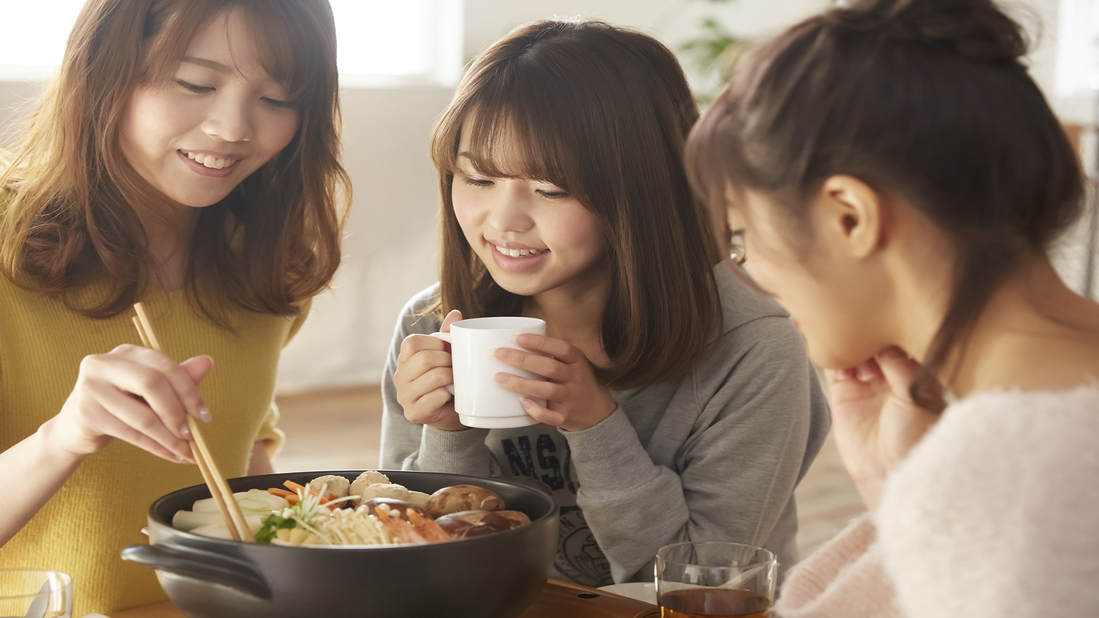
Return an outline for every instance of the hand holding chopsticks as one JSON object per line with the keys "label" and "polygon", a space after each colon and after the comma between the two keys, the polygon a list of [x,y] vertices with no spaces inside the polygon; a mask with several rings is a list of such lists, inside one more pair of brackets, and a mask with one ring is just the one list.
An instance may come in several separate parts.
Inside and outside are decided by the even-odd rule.
{"label": "hand holding chopsticks", "polygon": [[[198,424],[193,416],[187,414],[186,419],[188,429],[193,439],[193,456],[234,540],[241,540],[254,543],[254,537],[246,520],[234,498],[232,492],[217,466],[206,444]],[[160,343],[141,302],[133,305],[137,314],[133,320],[144,344],[154,350],[163,353]]]}

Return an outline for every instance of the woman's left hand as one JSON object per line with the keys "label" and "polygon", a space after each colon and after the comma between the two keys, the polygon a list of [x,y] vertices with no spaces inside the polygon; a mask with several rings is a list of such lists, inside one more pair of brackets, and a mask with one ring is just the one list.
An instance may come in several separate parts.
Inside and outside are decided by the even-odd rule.
{"label": "woman's left hand", "polygon": [[[516,343],[531,352],[510,348],[498,348],[494,354],[497,359],[509,365],[545,377],[546,381],[522,378],[508,373],[497,373],[495,379],[502,387],[525,396],[520,401],[527,413],[540,422],[559,427],[567,431],[580,431],[595,426],[611,415],[616,407],[611,390],[599,383],[587,358],[579,349],[565,341],[536,334],[522,334],[516,337]],[[543,407],[531,398],[545,399],[548,405]]]}

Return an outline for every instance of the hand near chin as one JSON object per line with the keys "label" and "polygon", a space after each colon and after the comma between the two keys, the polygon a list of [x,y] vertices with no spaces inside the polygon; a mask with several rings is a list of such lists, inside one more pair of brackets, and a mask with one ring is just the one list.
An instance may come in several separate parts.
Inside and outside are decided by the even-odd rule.
{"label": "hand near chin", "polygon": [[877,507],[882,487],[888,474],[898,466],[928,430],[940,418],[939,414],[919,407],[912,400],[909,390],[921,366],[898,347],[890,347],[858,366],[842,370],[826,370],[836,443],[846,468],[854,480],[864,501],[871,510]]}
{"label": "hand near chin", "polygon": [[[521,334],[516,339],[516,343],[529,352],[512,348],[500,348],[495,351],[496,358],[509,365],[545,377],[545,381],[522,378],[509,373],[497,373],[494,380],[503,387],[524,396],[520,401],[528,414],[540,422],[570,431],[579,431],[595,426],[611,415],[616,406],[610,390],[598,381],[588,360],[580,350],[566,341],[534,334]],[[547,406],[540,405],[534,398],[546,400]]]}

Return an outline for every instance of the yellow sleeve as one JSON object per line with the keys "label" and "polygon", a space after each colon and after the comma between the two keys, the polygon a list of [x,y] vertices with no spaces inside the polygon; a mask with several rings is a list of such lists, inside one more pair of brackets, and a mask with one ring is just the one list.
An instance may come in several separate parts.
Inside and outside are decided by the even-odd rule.
{"label": "yellow sleeve", "polygon": [[[273,459],[278,453],[285,438],[285,433],[277,427],[280,415],[276,402],[272,401],[267,415],[261,425],[256,438],[256,442],[264,442],[269,459]],[[295,319],[288,333],[284,346],[299,332],[307,317],[311,308],[312,299],[308,299],[301,304],[301,312]]]}

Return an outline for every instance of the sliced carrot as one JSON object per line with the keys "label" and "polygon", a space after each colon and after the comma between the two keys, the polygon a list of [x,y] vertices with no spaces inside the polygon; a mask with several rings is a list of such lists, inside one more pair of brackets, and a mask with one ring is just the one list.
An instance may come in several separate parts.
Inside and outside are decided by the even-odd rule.
{"label": "sliced carrot", "polygon": [[286,498],[291,495],[297,496],[296,494],[287,490],[279,488],[270,488],[266,491],[273,495],[281,497]]}
{"label": "sliced carrot", "polygon": [[300,490],[303,494],[305,491],[305,487],[295,482],[288,480],[284,482],[284,486],[290,490],[296,492]]}

